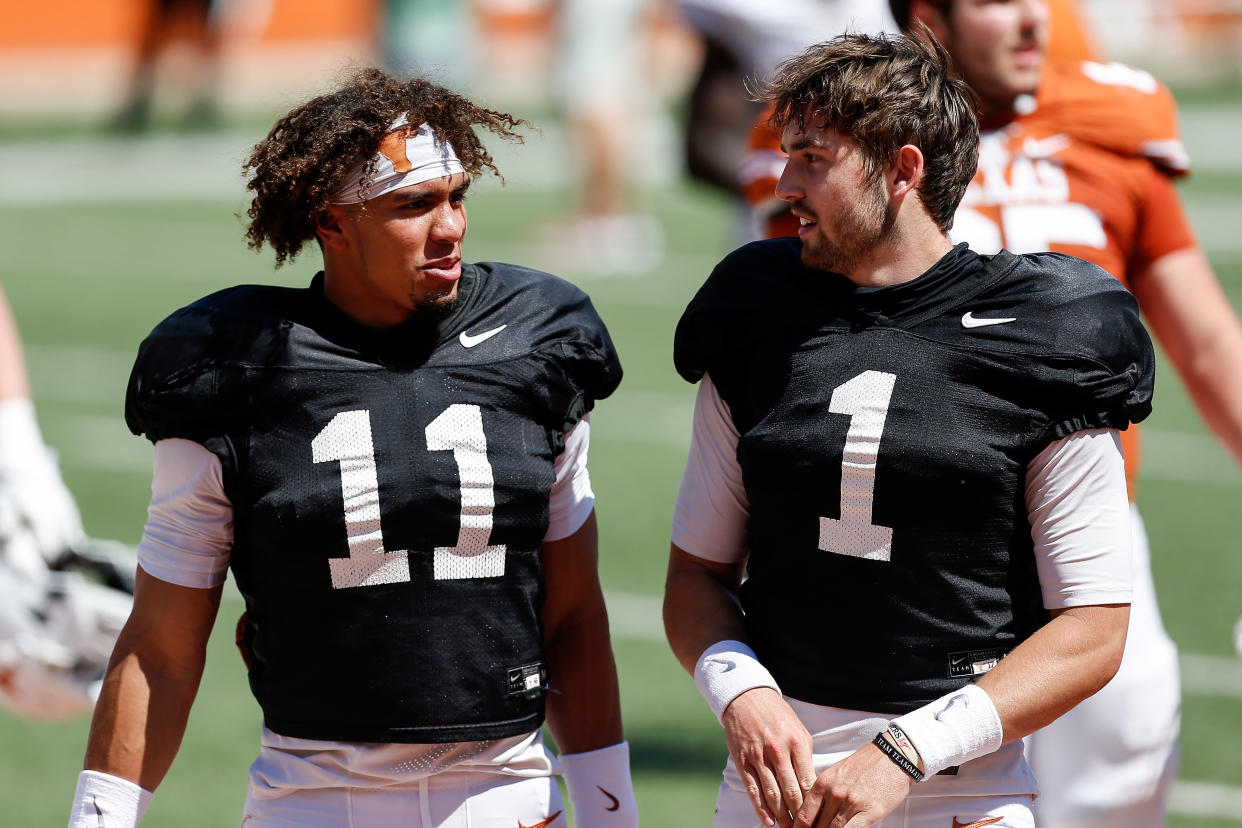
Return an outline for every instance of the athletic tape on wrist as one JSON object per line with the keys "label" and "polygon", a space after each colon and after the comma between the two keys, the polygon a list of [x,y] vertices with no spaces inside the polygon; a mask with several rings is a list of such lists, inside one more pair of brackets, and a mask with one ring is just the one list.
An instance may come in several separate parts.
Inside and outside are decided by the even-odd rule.
{"label": "athletic tape on wrist", "polygon": [[896,719],[892,722],[907,736],[920,756],[925,776],[931,776],[950,766],[957,765],[993,752],[1001,746],[1003,735],[1002,725],[994,704],[986,692],[975,684],[969,684]]}
{"label": "athletic tape on wrist", "polygon": [[628,743],[624,741],[611,746],[587,752],[559,755],[563,773],[575,817],[575,824],[613,828],[638,828],[638,810],[631,777]]}
{"label": "athletic tape on wrist", "polygon": [[900,750],[887,739],[887,731],[879,731],[872,741],[890,759],[917,782],[923,781],[925,774]]}
{"label": "athletic tape on wrist", "polygon": [[706,649],[697,662],[694,675],[696,685],[718,719],[722,720],[723,712],[736,697],[749,690],[759,687],[770,687],[780,693],[778,685],[768,670],[759,662],[755,653],[748,645],[736,640],[723,640]]}
{"label": "athletic tape on wrist", "polygon": [[84,770],[79,776],[68,828],[134,828],[139,825],[153,797],[153,793],[128,780],[98,771]]}

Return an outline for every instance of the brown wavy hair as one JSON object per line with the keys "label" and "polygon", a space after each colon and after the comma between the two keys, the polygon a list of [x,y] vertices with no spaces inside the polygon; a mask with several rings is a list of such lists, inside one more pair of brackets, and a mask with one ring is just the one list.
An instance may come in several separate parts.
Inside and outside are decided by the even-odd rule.
{"label": "brown wavy hair", "polygon": [[481,107],[458,94],[421,78],[399,80],[374,67],[353,72],[336,91],[313,98],[282,117],[254,148],[242,169],[248,176],[247,189],[253,192],[246,235],[249,248],[259,250],[265,242],[275,250],[277,267],[298,254],[306,242],[315,238],[315,218],[357,163],[368,162],[361,187],[368,188],[374,171],[372,160],[394,120],[402,113],[408,113],[410,133],[427,122],[440,140],[451,143],[465,170],[474,178],[486,171],[501,177],[491,157],[473,128],[477,125],[507,140],[523,141],[516,129],[531,124],[510,114]]}
{"label": "brown wavy hair", "polygon": [[920,22],[919,34],[877,35],[846,34],[814,46],[782,63],[771,79],[755,90],[755,97],[772,103],[771,125],[782,132],[791,121],[803,130],[809,121],[817,128],[831,128],[859,145],[867,175],[875,182],[905,143],[917,146],[925,157],[925,173],[918,190],[923,205],[942,231],[951,229],[955,211],[977,168],[979,139],[976,95],[952,70],[949,55]]}

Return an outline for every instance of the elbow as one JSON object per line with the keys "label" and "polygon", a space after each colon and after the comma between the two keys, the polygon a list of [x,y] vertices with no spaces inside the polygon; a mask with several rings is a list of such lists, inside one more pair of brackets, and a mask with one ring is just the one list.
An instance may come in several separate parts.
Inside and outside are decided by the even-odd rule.
{"label": "elbow", "polygon": [[1095,682],[1088,695],[1092,695],[1100,690],[1115,677],[1121,666],[1127,634],[1130,605],[1119,605],[1108,617],[1107,622],[1100,631],[1100,637],[1091,661],[1098,666],[1093,675]]}

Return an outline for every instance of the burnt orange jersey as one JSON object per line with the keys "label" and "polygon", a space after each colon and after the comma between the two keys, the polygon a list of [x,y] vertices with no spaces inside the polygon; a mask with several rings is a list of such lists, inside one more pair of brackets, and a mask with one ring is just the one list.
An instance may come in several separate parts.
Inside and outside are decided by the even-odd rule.
{"label": "burnt orange jersey", "polygon": [[[1177,128],[1175,104],[1169,92],[1147,73],[1118,64],[1086,63],[1049,65],[1035,100],[1026,102],[1026,112],[1006,127],[982,134],[979,169],[958,210],[951,235],[983,254],[1005,248],[1018,253],[1049,250],[1073,255],[1099,265],[1129,286],[1129,279],[1160,257],[1196,243],[1170,177],[1187,172],[1188,162]],[[1130,492],[1134,493],[1140,450],[1137,426],[1122,434]]]}
{"label": "burnt orange jersey", "polygon": [[[1047,65],[1038,95],[1021,103],[1022,114],[1004,128],[982,134],[978,171],[957,212],[951,234],[955,241],[968,241],[977,252],[992,253],[1003,247],[1019,254],[1049,250],[1073,255],[1097,264],[1129,286],[1129,278],[1160,257],[1196,243],[1170,177],[1185,173],[1189,166],[1177,126],[1176,107],[1171,94],[1149,74],[1120,64],[1082,63]],[[754,130],[741,184],[747,200],[758,213],[768,236],[794,235],[798,221],[773,196],[784,160],[777,133],[769,127]],[[1131,493],[1137,473],[1139,452],[1137,426],[1123,434]]]}

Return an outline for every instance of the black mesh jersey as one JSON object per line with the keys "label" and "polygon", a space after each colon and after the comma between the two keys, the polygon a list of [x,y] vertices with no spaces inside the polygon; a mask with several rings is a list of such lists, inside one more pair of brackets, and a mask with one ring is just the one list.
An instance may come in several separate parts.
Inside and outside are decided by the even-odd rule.
{"label": "black mesh jersey", "polygon": [[691,302],[676,330],[675,359],[679,373],[692,382],[709,372],[741,433],[737,454],[750,503],[748,576],[740,590],[750,641],[785,693],[812,703],[889,713],[911,711],[971,679],[1045,623],[1024,497],[1025,465],[1052,441],[1084,428],[1124,428],[1149,414],[1153,385],[1153,351],[1132,296],[1109,274],[1081,260],[1058,254],[980,256],[960,245],[915,281],[880,289],[858,288],[841,276],[803,267],[796,238],[750,244],[725,258]]}
{"label": "black mesh jersey", "polygon": [[173,436],[198,441],[219,456],[235,517],[231,570],[246,602],[251,686],[270,729],[290,736],[345,741],[442,742],[498,738],[530,731],[542,723],[546,677],[541,644],[542,578],[540,560],[556,457],[563,448],[563,434],[621,381],[621,367],[607,331],[584,293],[556,277],[508,264],[463,265],[458,308],[439,321],[419,320],[382,333],[359,326],[323,297],[321,275],[306,290],[246,285],[215,293],[169,316],[142,344],[129,384],[126,413],[129,428],[155,441]]}

